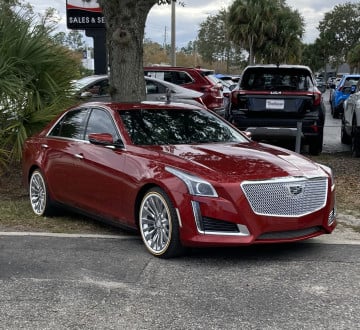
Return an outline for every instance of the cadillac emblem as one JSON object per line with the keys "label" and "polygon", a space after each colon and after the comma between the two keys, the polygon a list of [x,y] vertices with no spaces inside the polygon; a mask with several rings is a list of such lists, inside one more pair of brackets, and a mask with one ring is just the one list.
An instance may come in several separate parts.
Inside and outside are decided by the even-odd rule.
{"label": "cadillac emblem", "polygon": [[304,186],[302,185],[296,184],[298,185],[289,185],[287,186],[288,192],[292,197],[299,197],[303,194],[304,190]]}

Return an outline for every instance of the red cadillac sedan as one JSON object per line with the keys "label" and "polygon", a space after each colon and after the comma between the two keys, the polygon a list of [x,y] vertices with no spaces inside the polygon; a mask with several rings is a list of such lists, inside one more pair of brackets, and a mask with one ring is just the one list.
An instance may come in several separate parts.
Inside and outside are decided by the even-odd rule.
{"label": "red cadillac sedan", "polygon": [[23,179],[28,189],[32,209],[38,216],[51,215],[55,207],[68,207],[92,217],[124,227],[138,230],[148,251],[155,256],[167,258],[182,254],[186,247],[247,245],[255,243],[270,243],[293,242],[331,233],[336,225],[335,198],[335,185],[331,169],[288,150],[252,141],[240,131],[212,112],[193,105],[143,102],[139,103],[87,103],[68,109],[40,132],[26,141],[23,152]]}

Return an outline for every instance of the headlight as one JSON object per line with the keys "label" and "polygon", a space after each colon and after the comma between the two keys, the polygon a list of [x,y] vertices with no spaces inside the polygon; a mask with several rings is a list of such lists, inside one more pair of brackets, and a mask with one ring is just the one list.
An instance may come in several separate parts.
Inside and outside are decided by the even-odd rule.
{"label": "headlight", "polygon": [[218,195],[216,191],[212,185],[208,182],[198,177],[184,172],[170,167],[166,167],[165,169],[183,181],[186,185],[188,189],[190,194],[198,196],[214,197],[218,197]]}
{"label": "headlight", "polygon": [[325,165],[321,164],[318,163],[319,166],[330,176],[331,180],[331,189],[333,190],[335,186],[335,181],[333,171],[331,168]]}

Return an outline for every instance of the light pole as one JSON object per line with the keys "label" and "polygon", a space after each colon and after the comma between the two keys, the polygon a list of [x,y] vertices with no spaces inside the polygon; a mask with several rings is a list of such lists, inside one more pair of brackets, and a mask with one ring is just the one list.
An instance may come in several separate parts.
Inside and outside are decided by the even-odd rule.
{"label": "light pole", "polygon": [[176,66],[176,50],[175,31],[175,25],[176,21],[175,16],[175,5],[176,1],[174,0],[172,0],[171,3],[171,64],[172,66]]}

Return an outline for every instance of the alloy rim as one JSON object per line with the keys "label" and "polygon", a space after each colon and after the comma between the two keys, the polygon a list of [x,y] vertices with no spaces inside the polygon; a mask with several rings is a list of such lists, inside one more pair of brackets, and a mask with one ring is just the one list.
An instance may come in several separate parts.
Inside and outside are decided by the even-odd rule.
{"label": "alloy rim", "polygon": [[166,202],[162,196],[156,193],[151,193],[143,200],[140,211],[140,224],[142,237],[148,249],[154,254],[162,254],[167,248],[171,239],[171,216]]}
{"label": "alloy rim", "polygon": [[30,183],[30,200],[33,211],[38,215],[42,215],[44,212],[46,204],[46,190],[44,181],[41,175],[37,172],[36,172],[32,175]]}

